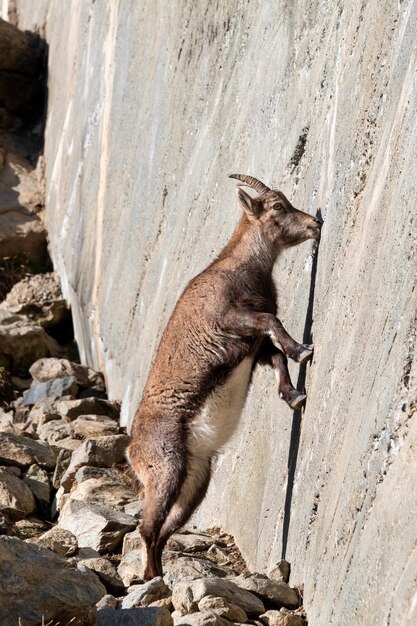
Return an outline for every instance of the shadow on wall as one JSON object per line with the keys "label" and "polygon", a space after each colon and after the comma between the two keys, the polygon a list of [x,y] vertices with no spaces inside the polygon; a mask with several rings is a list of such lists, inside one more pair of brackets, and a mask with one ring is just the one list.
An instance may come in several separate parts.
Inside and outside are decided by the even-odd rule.
{"label": "shadow on wall", "polygon": [[[301,433],[302,415],[305,409],[299,409],[293,411],[293,417],[288,458],[288,476],[284,507],[284,513],[282,537],[282,559],[286,558],[289,530],[291,518],[291,509],[294,483]],[[313,333],[312,333],[315,291],[317,271],[319,247],[319,241],[315,247],[313,254],[313,259],[310,282],[308,305],[304,327],[302,343],[313,344]],[[306,364],[300,366],[296,389],[301,391],[305,391],[305,385],[307,368]],[[320,208],[315,215],[322,220]]]}

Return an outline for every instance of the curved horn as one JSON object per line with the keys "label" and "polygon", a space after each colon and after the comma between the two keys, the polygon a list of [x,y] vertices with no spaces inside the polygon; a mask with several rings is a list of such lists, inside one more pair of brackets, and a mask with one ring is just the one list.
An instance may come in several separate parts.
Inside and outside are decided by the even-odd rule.
{"label": "curved horn", "polygon": [[253,177],[246,175],[235,174],[231,174],[228,178],[233,178],[238,180],[242,182],[246,185],[256,190],[260,194],[266,193],[271,190],[267,186],[260,181]]}

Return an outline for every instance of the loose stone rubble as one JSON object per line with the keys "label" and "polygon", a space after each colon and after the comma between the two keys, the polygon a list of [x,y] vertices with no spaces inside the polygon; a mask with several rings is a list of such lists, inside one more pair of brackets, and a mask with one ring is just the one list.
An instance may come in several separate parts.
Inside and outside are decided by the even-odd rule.
{"label": "loose stone rubble", "polygon": [[122,625],[169,626],[226,626],[230,624],[255,624],[259,626],[303,626],[306,622],[300,592],[288,586],[289,564],[283,561],[271,568],[269,577],[249,572],[231,536],[216,529],[204,532],[178,532],[171,537],[164,553],[164,577],[143,582],[142,541],[138,528],[143,508],[141,497],[133,488],[125,456],[129,437],[119,425],[120,403],[107,400],[103,375],[62,356],[63,348],[47,333],[62,308],[60,291],[54,275],[44,275],[43,279],[32,277],[19,282],[0,305],[0,338],[6,338],[0,346],[0,366],[4,365],[4,381],[0,412],[0,607],[0,624],[14,626],[20,619],[22,624]]}

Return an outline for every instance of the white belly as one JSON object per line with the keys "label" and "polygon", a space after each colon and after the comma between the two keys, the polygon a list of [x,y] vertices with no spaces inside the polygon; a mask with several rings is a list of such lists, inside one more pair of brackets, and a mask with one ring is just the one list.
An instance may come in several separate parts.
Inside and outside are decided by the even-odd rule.
{"label": "white belly", "polygon": [[253,358],[247,357],[233,370],[224,384],[214,390],[207,398],[204,405],[192,421],[190,426],[191,430],[189,441],[190,452],[198,456],[204,456],[211,455],[224,445],[236,429],[245,401],[251,374]]}

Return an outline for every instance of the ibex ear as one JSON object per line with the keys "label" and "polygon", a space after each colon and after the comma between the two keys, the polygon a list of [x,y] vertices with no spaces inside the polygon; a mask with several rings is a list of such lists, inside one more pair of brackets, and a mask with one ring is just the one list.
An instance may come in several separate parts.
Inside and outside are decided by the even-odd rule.
{"label": "ibex ear", "polygon": [[236,192],[237,194],[238,205],[244,212],[250,216],[256,217],[260,214],[261,210],[261,206],[258,200],[253,198],[248,194],[240,187],[238,187]]}

